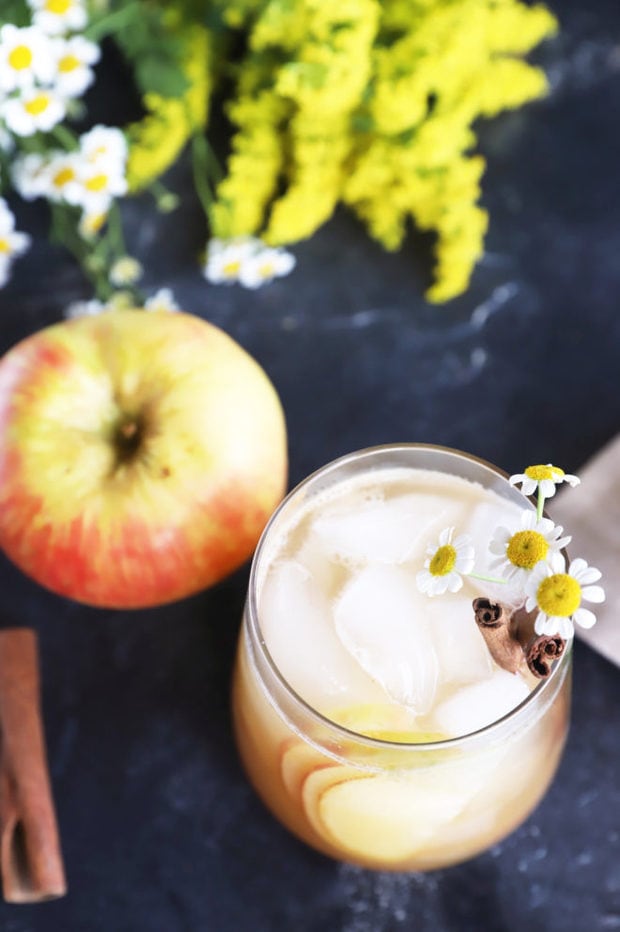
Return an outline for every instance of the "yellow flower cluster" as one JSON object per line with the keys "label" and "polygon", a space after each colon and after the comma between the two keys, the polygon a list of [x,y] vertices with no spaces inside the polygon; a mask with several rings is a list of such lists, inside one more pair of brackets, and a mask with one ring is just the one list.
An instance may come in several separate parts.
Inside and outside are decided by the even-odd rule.
{"label": "yellow flower cluster", "polygon": [[[379,11],[378,0],[341,0],[337,5],[320,0],[300,0],[294,3],[277,1],[266,4],[251,29],[248,55],[240,65],[236,99],[228,108],[229,117],[237,127],[226,179],[219,185],[211,219],[214,235],[223,238],[262,231],[264,240],[274,245],[295,241],[311,235],[331,214],[341,195],[345,161],[353,143],[350,127],[353,110],[357,105],[370,78],[371,50],[377,27]],[[282,184],[286,189],[276,197]]]}
{"label": "yellow flower cluster", "polygon": [[129,151],[127,167],[127,178],[129,190],[134,193],[153,183],[176,159],[187,141],[192,134],[206,125],[212,80],[213,55],[212,38],[210,32],[195,23],[185,27],[177,26],[178,33],[187,46],[184,61],[184,74],[187,81],[187,89],[181,97],[166,97],[153,93],[147,94],[143,101],[147,114],[144,118],[127,128]]}
{"label": "yellow flower cluster", "polygon": [[543,73],[517,57],[555,30],[555,20],[544,7],[528,8],[516,0],[346,0],[335,5],[329,0],[270,0],[257,13],[250,32],[248,57],[241,63],[238,101],[230,107],[230,117],[238,128],[226,179],[221,184],[212,217],[215,236],[262,233],[273,244],[289,243],[311,235],[329,216],[340,199],[352,208],[388,250],[401,246],[409,220],[437,235],[435,281],[427,296],[431,301],[445,301],[466,290],[475,263],[482,253],[488,216],[478,205],[483,158],[470,154],[475,144],[472,122],[541,95],[547,87]]}
{"label": "yellow flower cluster", "polygon": [[[233,68],[234,92],[226,107],[234,129],[230,157],[208,213],[212,235],[221,239],[256,234],[275,246],[309,237],[332,213],[340,201],[353,210],[374,237],[390,250],[400,248],[410,223],[436,235],[434,282],[426,297],[441,303],[463,292],[482,253],[488,217],[478,204],[484,161],[475,151],[474,122],[543,95],[547,86],[544,73],[522,57],[557,28],[555,19],[544,6],[528,6],[517,0],[213,0],[224,29],[243,38],[243,55]],[[139,187],[169,164],[193,130],[206,119],[214,53],[207,31],[195,26],[186,71],[193,84],[184,100],[146,98],[151,115],[134,129],[129,165],[131,187]],[[215,70],[231,70],[227,62],[215,64]]]}
{"label": "yellow flower cluster", "polygon": [[477,204],[485,160],[470,153],[476,142],[471,124],[480,116],[490,116],[543,94],[547,88],[544,73],[514,56],[526,51],[555,30],[555,20],[544,7],[527,8],[513,0],[460,0],[420,3],[412,16],[411,5],[396,0],[385,4],[392,41],[373,50],[373,80],[368,100],[357,113],[365,118],[366,131],[357,134],[349,174],[343,184],[342,199],[365,221],[371,234],[392,250],[401,245],[409,218],[422,230],[434,231],[437,235],[435,281],[427,293],[429,301],[444,302],[466,290],[474,265],[481,255],[489,217]]}

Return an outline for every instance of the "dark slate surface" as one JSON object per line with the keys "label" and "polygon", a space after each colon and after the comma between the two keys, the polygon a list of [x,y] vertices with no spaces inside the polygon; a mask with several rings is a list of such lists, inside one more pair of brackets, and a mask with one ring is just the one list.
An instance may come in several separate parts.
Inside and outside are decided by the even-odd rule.
{"label": "dark slate surface", "polygon": [[[580,643],[576,651],[574,719],[568,747],[552,791],[523,827],[489,852],[461,866],[425,875],[376,874],[330,862],[289,837],[256,800],[240,769],[231,735],[228,707],[231,665],[247,578],[247,567],[215,589],[168,608],[129,614],[91,611],[43,592],[0,561],[4,624],[19,619],[40,631],[45,713],[51,768],[71,892],[64,900],[31,907],[0,905],[2,932],[376,932],[577,932],[620,929],[620,792],[618,784],[620,672]],[[190,200],[179,214],[155,218],[144,200],[126,206],[129,240],[147,266],[147,286],[170,285],[185,308],[223,327],[263,363],[281,394],[289,424],[292,483],[324,462],[356,447],[395,440],[436,442],[470,450],[513,472],[532,462],[553,460],[574,472],[620,428],[620,14],[617,0],[554,0],[564,31],[540,53],[553,79],[551,98],[483,127],[480,146],[489,159],[483,195],[492,217],[486,255],[466,296],[443,308],[428,307],[421,296],[429,268],[413,241],[399,255],[387,255],[344,213],[296,250],[300,265],[292,276],[255,293],[206,285],[195,265],[206,238],[201,214]],[[88,294],[82,278],[65,256],[40,239],[1,296],[0,350],[61,315],[65,303]],[[43,229],[43,214],[37,205],[20,208],[20,228]],[[189,190],[189,171],[183,163],[170,174],[171,187]]]}

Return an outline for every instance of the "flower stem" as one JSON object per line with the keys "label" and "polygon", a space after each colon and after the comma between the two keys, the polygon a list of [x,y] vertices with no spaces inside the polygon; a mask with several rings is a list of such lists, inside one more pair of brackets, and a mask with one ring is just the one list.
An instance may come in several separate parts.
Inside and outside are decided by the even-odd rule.
{"label": "flower stem", "polygon": [[214,198],[208,179],[208,169],[209,149],[206,140],[201,132],[196,132],[192,138],[191,150],[192,154],[192,164],[195,189],[208,221],[210,220],[211,208]]}
{"label": "flower stem", "polygon": [[506,578],[490,576],[491,575],[480,574],[475,572],[471,572],[466,575],[472,578],[479,579],[479,580],[494,583],[500,583],[504,584],[508,582]]}
{"label": "flower stem", "polygon": [[538,490],[537,507],[537,511],[536,513],[537,517],[537,521],[541,520],[543,514],[544,504],[545,498],[541,491],[540,486]]}
{"label": "flower stem", "polygon": [[66,149],[70,151],[77,149],[78,145],[77,138],[72,131],[62,124],[57,124],[51,131],[51,135]]}

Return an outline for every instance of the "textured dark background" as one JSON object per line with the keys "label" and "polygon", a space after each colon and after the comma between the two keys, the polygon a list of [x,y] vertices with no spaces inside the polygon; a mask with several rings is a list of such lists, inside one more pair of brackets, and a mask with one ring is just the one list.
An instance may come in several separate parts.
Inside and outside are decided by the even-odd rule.
{"label": "textured dark background", "polygon": [[[618,783],[620,672],[580,643],[576,650],[574,720],[566,753],[552,791],[527,823],[505,842],[462,866],[426,875],[377,874],[333,863],[296,842],[265,812],[241,773],[231,734],[228,705],[231,665],[247,579],[247,567],[219,587],[174,606],[131,614],[89,610],[47,594],[0,561],[3,621],[33,624],[40,634],[48,747],[70,890],[63,900],[34,907],[0,905],[1,932],[328,932],[578,932],[620,929],[620,791]],[[156,217],[147,198],[126,205],[128,240],[145,265],[147,287],[171,286],[183,307],[218,324],[250,351],[268,371],[282,398],[290,430],[291,484],[327,460],[358,447],[395,440],[435,442],[469,450],[513,472],[532,462],[551,460],[574,472],[620,429],[620,7],[617,0],[551,0],[563,32],[539,53],[554,86],[549,98],[481,127],[481,150],[488,158],[483,200],[492,213],[486,253],[467,295],[440,309],[424,304],[429,264],[413,239],[399,255],[387,255],[343,212],[296,252],[299,266],[292,276],[256,292],[207,285],[196,266],[207,232],[190,190],[190,168],[182,161],[169,176],[170,186],[188,196],[179,213]],[[67,302],[91,295],[67,256],[45,243],[45,215],[38,205],[17,206],[21,228],[41,233],[29,257],[16,264],[12,282],[0,295],[0,350],[60,316]],[[114,91],[115,73],[99,77]]]}

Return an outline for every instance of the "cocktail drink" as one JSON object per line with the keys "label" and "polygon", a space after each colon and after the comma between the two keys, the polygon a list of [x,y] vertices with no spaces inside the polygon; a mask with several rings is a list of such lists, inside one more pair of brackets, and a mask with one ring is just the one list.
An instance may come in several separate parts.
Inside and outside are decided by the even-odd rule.
{"label": "cocktail drink", "polygon": [[[267,806],[293,833],[327,855],[376,869],[429,870],[467,859],[507,835],[527,817],[546,791],[558,765],[568,726],[570,686],[570,639],[544,679],[527,659],[527,647],[536,639],[531,616],[523,613],[523,578],[541,555],[524,556],[533,544],[552,550],[563,543],[556,533],[541,534],[534,505],[494,467],[452,450],[413,444],[380,447],[351,454],[323,468],[300,485],[278,508],[263,536],[253,561],[234,684],[234,714],[238,745],[247,774]],[[505,580],[497,571],[499,549],[488,546],[503,536],[521,544],[521,566],[513,565]],[[479,608],[499,606],[508,622],[513,659],[508,661],[492,638],[501,639],[495,620]],[[536,528],[527,539],[519,529]]]}

